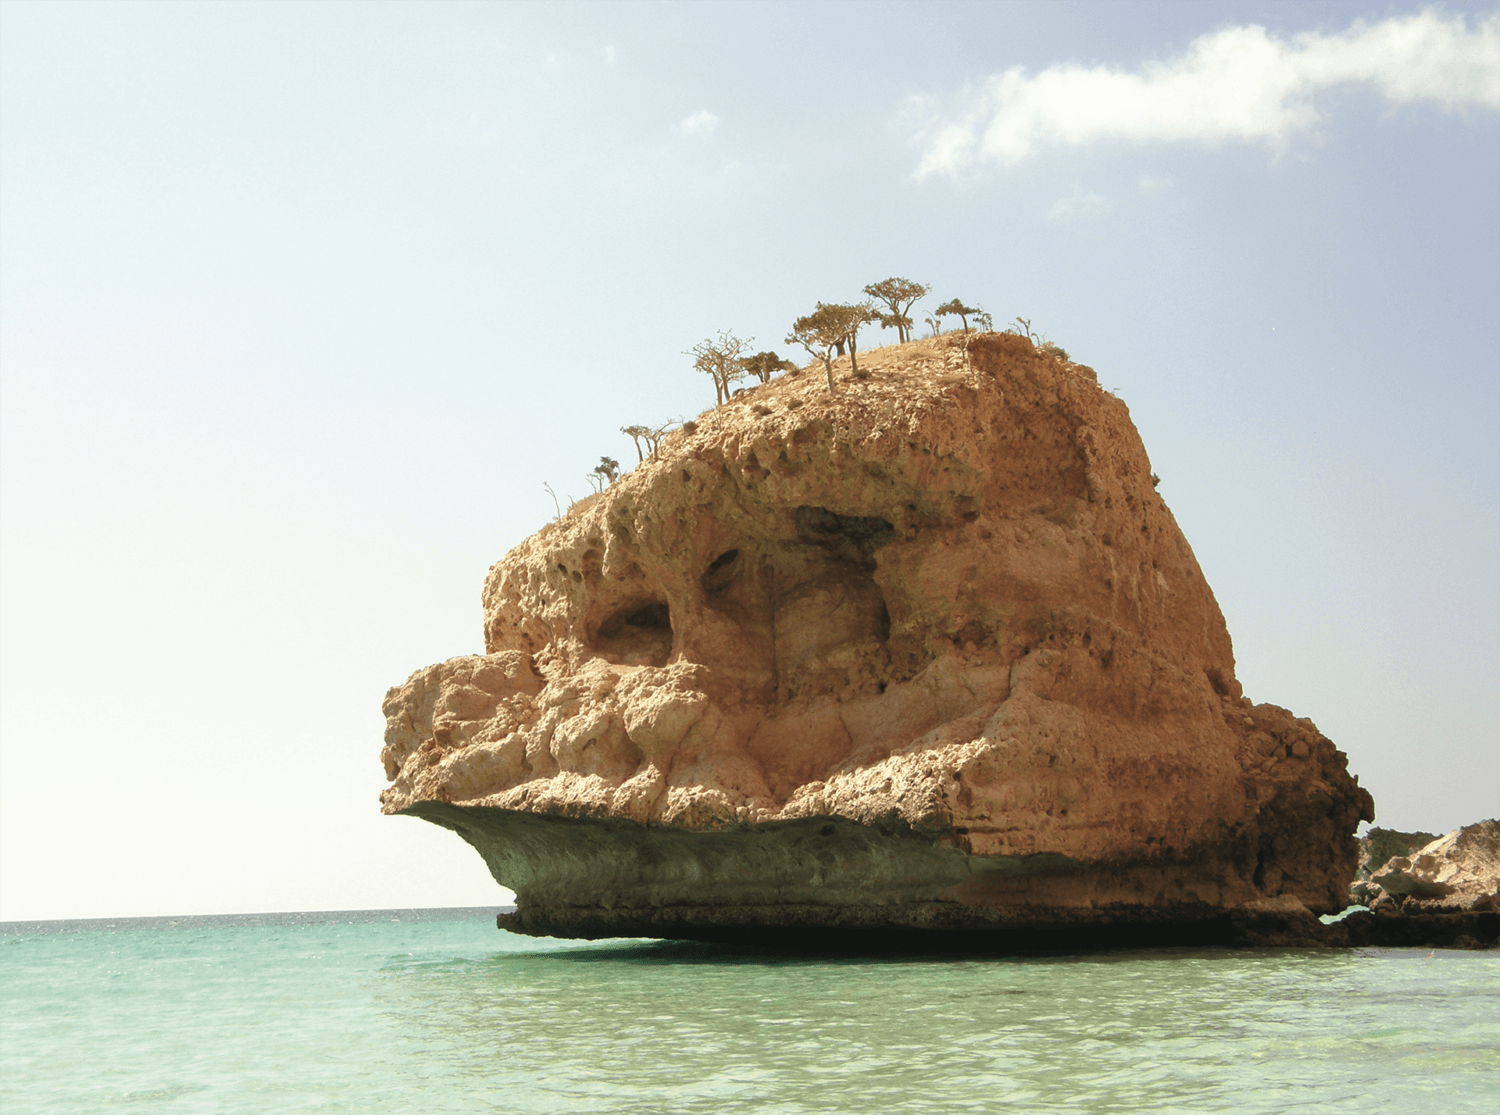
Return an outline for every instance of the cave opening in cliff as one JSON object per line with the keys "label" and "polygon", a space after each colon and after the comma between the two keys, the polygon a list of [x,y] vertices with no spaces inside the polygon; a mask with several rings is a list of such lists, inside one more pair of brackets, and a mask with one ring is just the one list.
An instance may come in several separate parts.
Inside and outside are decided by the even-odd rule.
{"label": "cave opening in cliff", "polygon": [[734,579],[737,571],[737,561],[740,552],[737,548],[725,551],[712,561],[703,575],[702,582],[706,593],[711,597],[720,595],[726,591]]}
{"label": "cave opening in cliff", "polygon": [[595,651],[614,664],[664,666],[671,654],[673,636],[670,609],[666,601],[637,599],[615,610],[598,627],[592,645]]}
{"label": "cave opening in cliff", "polygon": [[822,507],[804,505],[796,508],[795,520],[799,536],[805,540],[825,547],[848,559],[868,563],[872,561],[873,551],[894,539],[894,525],[886,519],[873,516],[842,515]]}

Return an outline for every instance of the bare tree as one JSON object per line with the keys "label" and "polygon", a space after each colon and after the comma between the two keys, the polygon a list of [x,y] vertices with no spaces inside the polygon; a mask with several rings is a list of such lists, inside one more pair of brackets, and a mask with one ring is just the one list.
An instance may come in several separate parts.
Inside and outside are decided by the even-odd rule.
{"label": "bare tree", "polygon": [[748,372],[758,378],[762,384],[768,383],[776,371],[796,370],[796,365],[789,361],[781,359],[778,354],[772,351],[758,353],[746,359],[745,366]]}
{"label": "bare tree", "polygon": [[863,288],[863,292],[885,303],[891,312],[880,315],[879,320],[883,328],[897,327],[899,341],[903,343],[911,339],[912,320],[908,314],[914,302],[930,293],[931,287],[902,278],[892,277],[877,283],[873,283]]}
{"label": "bare tree", "polygon": [[685,354],[693,356],[695,369],[709,375],[713,380],[716,392],[716,406],[726,402],[730,398],[733,383],[745,377],[745,358],[753,339],[741,339],[726,331],[721,330],[716,338],[707,338]]}
{"label": "bare tree", "polygon": [[644,461],[644,454],[642,448],[642,441],[650,432],[649,428],[642,425],[634,425],[621,428],[621,432],[633,438],[638,454],[638,463]]}
{"label": "bare tree", "polygon": [[975,316],[984,312],[980,309],[964,305],[960,300],[954,299],[939,306],[935,312],[938,317],[953,315],[960,316],[964,331],[967,335],[968,329],[967,320],[968,316]]}
{"label": "bare tree", "polygon": [[655,457],[660,441],[677,423],[674,421],[669,421],[657,427],[646,428],[642,436],[649,447],[651,457]]}
{"label": "bare tree", "polygon": [[1033,332],[1031,320],[1022,318],[1018,316],[1014,320],[1017,325],[1008,327],[1007,332],[1012,332],[1024,336],[1035,345],[1040,341],[1040,337]]}

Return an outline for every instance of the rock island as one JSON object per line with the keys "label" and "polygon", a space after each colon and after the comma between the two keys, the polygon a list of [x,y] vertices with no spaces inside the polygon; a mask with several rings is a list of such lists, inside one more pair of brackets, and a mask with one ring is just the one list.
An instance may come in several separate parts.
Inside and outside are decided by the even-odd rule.
{"label": "rock island", "polygon": [[384,812],[417,816],[457,832],[518,899],[501,926],[527,935],[745,939],[889,932],[1068,941],[1216,939],[1237,918],[1341,911],[1360,855],[1354,830],[1374,809],[1339,749],[1308,719],[1241,694],[1225,619],[1162,495],[1126,405],[1059,350],[1014,334],[964,331],[860,353],[857,372],[844,360],[769,380],[671,432],[641,465],[525,540],[488,570],[482,593],[485,651],[421,669],[386,695]]}

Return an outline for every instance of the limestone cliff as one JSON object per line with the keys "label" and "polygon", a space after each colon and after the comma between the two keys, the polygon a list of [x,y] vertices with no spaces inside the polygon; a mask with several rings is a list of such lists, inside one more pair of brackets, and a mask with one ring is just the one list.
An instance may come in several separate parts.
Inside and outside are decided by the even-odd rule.
{"label": "limestone cliff", "polygon": [[1093,372],[1010,334],[950,335],[861,354],[859,379],[844,373],[836,396],[810,371],[755,388],[667,437],[656,456],[515,548],[490,570],[483,589],[485,652],[422,669],[386,697],[385,811],[418,815],[459,832],[519,899],[509,928],[561,935],[697,935],[755,926],[968,928],[1202,921],[1258,900],[1297,901],[1316,912],[1342,909],[1358,856],[1353,830],[1373,804],[1346,771],[1345,756],[1306,719],[1241,697],[1225,623],[1192,553],[1154,484],[1149,461],[1123,402],[1099,388]]}

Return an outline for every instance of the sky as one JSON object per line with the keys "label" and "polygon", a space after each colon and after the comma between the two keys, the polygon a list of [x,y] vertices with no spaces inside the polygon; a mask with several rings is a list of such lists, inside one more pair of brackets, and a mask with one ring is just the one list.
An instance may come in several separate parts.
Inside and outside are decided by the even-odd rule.
{"label": "sky", "polygon": [[380,816],[382,695],[418,667],[482,649],[479,589],[487,567],[556,513],[544,485],[578,499],[600,455],[635,460],[621,426],[692,417],[715,397],[684,351],[723,328],[778,350],[793,318],[893,274],[933,285],[927,310],[952,297],[1030,322],[1128,403],[1171,506],[1224,610],[1246,694],[1313,718],[1376,797],[1379,825],[1442,832],[1500,810],[1500,4],[1231,3],[847,4],[47,3],[0,2],[0,919],[499,904],[509,899],[459,838],[419,820]]}

